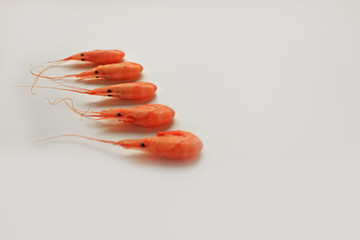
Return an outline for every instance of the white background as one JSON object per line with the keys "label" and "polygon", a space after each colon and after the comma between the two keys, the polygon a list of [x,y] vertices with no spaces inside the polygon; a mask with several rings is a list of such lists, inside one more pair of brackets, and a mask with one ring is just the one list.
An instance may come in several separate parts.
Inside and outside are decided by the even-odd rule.
{"label": "white background", "polygon": [[[160,239],[360,239],[360,208],[359,182],[360,158],[360,71],[360,2],[355,0],[261,1],[194,1],[1,1],[0,14],[1,130],[0,189],[0,240]],[[34,78],[29,72],[30,66],[63,58],[75,53],[95,49],[120,49],[126,52],[126,61],[140,62],[144,67],[143,80],[158,84],[158,95],[152,102],[169,105],[176,110],[176,119],[169,129],[192,131],[204,141],[204,149],[194,164],[166,164],[144,154],[97,142],[71,138],[58,139],[45,144],[35,144],[37,140],[65,133],[74,133],[111,140],[152,136],[162,128],[155,129],[110,127],[104,123],[81,117],[71,111],[63,104],[49,106],[45,98],[72,97],[77,108],[85,110],[90,106],[95,110],[131,105],[135,102],[117,102],[102,98],[39,88],[36,96],[31,95],[29,89],[15,86],[31,84]],[[86,70],[80,63],[57,68],[48,73],[54,75],[76,73]],[[94,88],[98,86],[68,82],[74,85]],[[52,85],[46,80],[40,80],[39,85]]]}

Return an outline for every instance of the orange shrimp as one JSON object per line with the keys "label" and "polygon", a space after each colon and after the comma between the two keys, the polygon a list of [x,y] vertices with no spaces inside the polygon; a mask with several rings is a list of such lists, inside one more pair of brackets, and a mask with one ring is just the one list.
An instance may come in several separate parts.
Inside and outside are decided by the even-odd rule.
{"label": "orange shrimp", "polygon": [[101,65],[114,63],[118,63],[122,61],[125,55],[124,51],[118,50],[92,50],[94,51],[89,51],[76,54],[62,60],[69,60],[86,61]]}
{"label": "orange shrimp", "polygon": [[45,88],[62,90],[80,93],[85,94],[103,96],[114,97],[124,99],[128,99],[137,100],[146,98],[150,97],[154,95],[157,89],[157,85],[147,82],[136,82],[132,83],[125,83],[107,86],[98,88],[91,90],[67,85],[59,83],[59,85],[69,88],[70,89],[55,87],[35,86],[38,88]]}
{"label": "orange shrimp", "polygon": [[[83,111],[79,110],[74,107],[72,99],[68,98],[59,98],[53,102],[48,101],[52,105],[59,104],[62,100],[67,104],[70,109],[79,114],[86,117],[90,117],[94,118],[98,120],[107,119],[113,119],[118,120],[124,123],[128,123],[139,126],[150,127],[159,126],[171,122],[175,115],[175,111],[171,108],[167,106],[159,104],[152,104],[140,105],[135,107],[129,108],[123,108],[115,109],[111,108],[107,110],[103,110],[99,112],[95,112]],[[71,100],[71,105],[66,101],[67,100]]]}
{"label": "orange shrimp", "polygon": [[96,78],[102,80],[127,80],[135,78],[140,76],[141,72],[143,71],[143,67],[138,63],[126,62],[121,63],[117,63],[104,65],[100,65],[87,71],[77,74],[68,75],[56,77],[51,77],[34,73],[35,72],[31,71],[32,74],[38,77],[55,80],[59,80],[71,77],[74,77],[80,80],[87,80]]}
{"label": "orange shrimp", "polygon": [[44,77],[43,73],[48,70],[56,66],[71,60],[80,61],[85,61],[94,63],[99,65],[102,64],[102,65],[107,64],[118,63],[122,61],[125,55],[124,51],[118,50],[92,50],[94,51],[90,51],[78,53],[66,58],[60,60],[47,62],[52,64],[48,66],[41,70],[39,74],[35,74],[33,71],[34,67],[31,71],[31,73],[37,77],[34,81],[32,89],[31,87],[31,91],[33,94],[33,88],[36,84],[38,82],[38,78],[40,77]]}
{"label": "orange shrimp", "polygon": [[80,61],[84,61],[91,62],[97,64],[104,64],[117,63],[122,61],[125,55],[124,51],[118,50],[91,50],[93,51],[88,51],[75,54],[71,56],[57,61],[52,61],[54,62],[67,61],[71,60]]}
{"label": "orange shrimp", "polygon": [[44,141],[52,139],[57,137],[70,136],[80,137],[83,138],[121,146],[127,149],[131,149],[142,150],[150,153],[156,156],[161,157],[173,159],[184,159],[193,157],[199,154],[203,146],[202,141],[195,135],[189,132],[178,130],[176,131],[171,131],[159,132],[156,137],[152,137],[140,139],[129,139],[117,141],[112,141],[104,140],[73,134],[68,134],[52,137],[44,140]]}

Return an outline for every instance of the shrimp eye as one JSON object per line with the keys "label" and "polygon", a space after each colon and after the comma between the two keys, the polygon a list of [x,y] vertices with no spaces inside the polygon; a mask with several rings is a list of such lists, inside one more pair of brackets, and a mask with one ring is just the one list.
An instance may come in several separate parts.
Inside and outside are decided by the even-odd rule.
{"label": "shrimp eye", "polygon": [[107,92],[110,93],[111,91],[111,89],[108,89]]}
{"label": "shrimp eye", "polygon": [[122,116],[120,112],[116,114],[118,115],[117,116],[121,117]]}
{"label": "shrimp eye", "polygon": [[143,147],[145,147],[145,143],[141,143],[141,145],[140,143],[141,147],[145,148]]}
{"label": "shrimp eye", "polygon": [[83,52],[82,54],[81,52],[81,56],[84,56]]}
{"label": "shrimp eye", "polygon": [[84,61],[86,59],[82,58],[81,61]]}
{"label": "shrimp eye", "polygon": [[95,74],[98,74],[98,71],[96,69]]}

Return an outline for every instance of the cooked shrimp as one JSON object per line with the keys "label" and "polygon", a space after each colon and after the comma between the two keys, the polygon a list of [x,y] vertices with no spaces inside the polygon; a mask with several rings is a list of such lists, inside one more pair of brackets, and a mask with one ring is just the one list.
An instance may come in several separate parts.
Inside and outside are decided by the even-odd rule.
{"label": "cooked shrimp", "polygon": [[33,72],[30,72],[34,75],[38,77],[39,76],[43,78],[55,80],[59,80],[71,77],[74,77],[80,80],[86,80],[93,79],[97,78],[101,80],[127,80],[135,78],[140,76],[141,72],[143,71],[143,67],[139,64],[130,62],[125,62],[121,63],[117,63],[104,65],[100,65],[87,71],[77,74],[68,75],[56,77],[51,77],[43,75],[39,75]]}
{"label": "cooked shrimp", "polygon": [[43,73],[48,70],[56,66],[71,60],[80,61],[84,61],[91,62],[97,64],[102,64],[102,65],[106,64],[117,63],[121,62],[125,55],[124,51],[118,50],[95,50],[91,51],[78,53],[66,58],[60,60],[48,62],[48,63],[52,63],[50,65],[41,70],[39,74],[36,74],[32,71],[34,68],[30,72],[37,77],[34,81],[32,89],[31,87],[31,91],[33,94],[33,88],[36,84],[38,82],[38,78],[40,77],[44,77]]}
{"label": "cooked shrimp", "polygon": [[118,63],[122,61],[125,55],[124,51],[118,50],[92,50],[94,51],[89,51],[78,53],[66,58],[56,61],[52,61],[54,62],[67,61],[71,60],[80,61],[84,61],[91,62],[97,64],[105,64]]}
{"label": "cooked shrimp", "polygon": [[76,54],[62,60],[69,60],[86,61],[101,65],[114,63],[118,63],[122,61],[125,55],[124,51],[118,50],[92,50],[94,51],[89,51]]}
{"label": "cooked shrimp", "polygon": [[192,157],[198,155],[202,148],[203,144],[201,140],[195,135],[189,132],[177,130],[178,131],[171,131],[159,132],[156,137],[145,138],[141,139],[129,139],[117,141],[112,141],[104,140],[73,134],[69,134],[52,137],[44,140],[49,140],[58,137],[68,136],[72,136],[79,137],[102,142],[121,146],[127,149],[133,149],[146,151],[154,155],[159,157],[163,157],[173,159],[184,159]]}
{"label": "cooked shrimp", "polygon": [[128,99],[137,100],[146,98],[150,97],[154,95],[157,89],[157,85],[147,82],[136,82],[132,83],[125,83],[119,84],[98,88],[91,90],[67,85],[59,83],[62,86],[70,89],[55,87],[35,86],[38,88],[45,88],[62,90],[80,93],[85,94],[103,96],[114,97],[124,99]]}
{"label": "cooked shrimp", "polygon": [[[68,98],[60,98],[52,102],[48,101],[52,105],[59,104],[62,100],[67,104],[70,109],[79,114],[86,117],[90,117],[94,118],[98,120],[107,119],[113,119],[118,120],[125,123],[128,123],[139,126],[150,127],[159,126],[168,123],[173,119],[175,115],[175,111],[171,108],[167,106],[159,104],[152,104],[140,105],[135,107],[129,108],[123,108],[115,109],[111,108],[107,110],[103,110],[99,112],[95,112],[83,111],[79,110],[74,107],[72,99]],[[70,105],[67,100],[71,101]]]}

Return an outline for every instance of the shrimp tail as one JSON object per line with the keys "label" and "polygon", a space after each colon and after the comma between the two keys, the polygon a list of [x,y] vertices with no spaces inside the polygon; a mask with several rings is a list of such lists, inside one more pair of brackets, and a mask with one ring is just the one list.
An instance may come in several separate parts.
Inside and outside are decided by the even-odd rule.
{"label": "shrimp tail", "polygon": [[109,143],[111,144],[118,145],[118,143],[114,141],[105,140],[94,138],[89,137],[75,134],[61,134],[63,135],[59,135],[55,136],[40,140],[37,142],[43,142],[47,141],[60,137],[64,137],[69,136],[78,137],[91,140],[97,141],[105,143]]}

